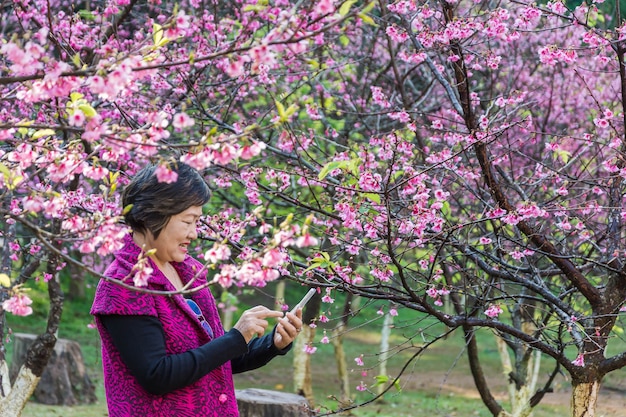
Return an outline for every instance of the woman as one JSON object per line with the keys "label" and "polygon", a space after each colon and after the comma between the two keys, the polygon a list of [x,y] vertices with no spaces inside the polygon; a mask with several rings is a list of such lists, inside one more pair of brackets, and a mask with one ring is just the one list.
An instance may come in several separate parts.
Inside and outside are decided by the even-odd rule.
{"label": "woman", "polygon": [[[302,326],[301,311],[285,314],[260,306],[245,311],[233,329],[225,333],[221,325],[214,298],[207,288],[194,290],[206,283],[206,272],[202,264],[187,254],[190,243],[197,238],[196,224],[202,213],[202,207],[209,199],[209,189],[200,175],[191,167],[181,163],[172,169],[179,175],[175,183],[159,183],[155,175],[155,166],[149,166],[138,173],[122,194],[123,207],[132,207],[125,214],[125,222],[133,231],[125,237],[123,248],[115,256],[98,286],[91,312],[94,316],[101,337],[105,390],[110,417],[143,416],[218,416],[222,417],[239,416],[231,374],[257,368],[264,365],[277,355],[285,355]],[[132,285],[138,259],[149,250],[148,265],[152,270],[145,289],[181,293],[165,296],[128,288],[113,282],[119,280]],[[270,334],[263,336],[268,325],[267,318],[278,317],[278,323]]]}

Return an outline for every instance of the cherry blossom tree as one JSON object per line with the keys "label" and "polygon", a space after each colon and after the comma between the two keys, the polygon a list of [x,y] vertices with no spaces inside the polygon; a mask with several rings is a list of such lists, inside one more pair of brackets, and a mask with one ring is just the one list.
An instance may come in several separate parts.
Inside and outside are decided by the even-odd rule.
{"label": "cherry blossom tree", "polygon": [[[28,284],[35,279],[47,281],[52,303],[46,332],[36,342],[14,385],[8,382],[3,336],[0,346],[1,413],[18,414],[35,385],[53,346],[63,304],[57,272],[71,264],[99,277],[103,259],[117,248],[126,229],[120,221],[119,193],[131,175],[148,162],[157,162],[160,181],[176,180],[172,165],[182,161],[202,171],[213,191],[196,253],[211,271],[209,285],[264,285],[282,275],[320,290],[323,303],[331,303],[336,291],[393,302],[396,307],[415,310],[465,334],[472,372],[483,401],[494,416],[510,415],[491,393],[481,369],[474,336],[476,328],[491,329],[515,360],[509,376],[519,397],[517,415],[527,415],[551,387],[553,375],[535,392],[527,392],[530,357],[540,352],[556,373],[564,370],[573,381],[572,416],[593,416],[603,376],[626,365],[626,352],[607,355],[607,346],[617,340],[626,289],[623,262],[624,99],[626,80],[622,22],[603,15],[592,2],[570,10],[563,2],[551,1],[542,6],[523,1],[362,2],[358,1],[180,1],[177,5],[127,0],[84,2],[23,0],[0,3],[0,167],[2,239],[0,334],[6,335],[5,314],[29,314]],[[140,288],[149,274],[141,260],[132,280]]]}

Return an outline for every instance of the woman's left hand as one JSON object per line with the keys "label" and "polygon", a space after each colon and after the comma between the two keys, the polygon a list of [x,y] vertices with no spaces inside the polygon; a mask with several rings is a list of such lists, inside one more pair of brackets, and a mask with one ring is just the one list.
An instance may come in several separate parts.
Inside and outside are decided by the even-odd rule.
{"label": "woman's left hand", "polygon": [[274,336],[274,344],[278,350],[282,350],[292,343],[302,328],[302,309],[298,309],[295,314],[287,312],[285,316],[279,319]]}

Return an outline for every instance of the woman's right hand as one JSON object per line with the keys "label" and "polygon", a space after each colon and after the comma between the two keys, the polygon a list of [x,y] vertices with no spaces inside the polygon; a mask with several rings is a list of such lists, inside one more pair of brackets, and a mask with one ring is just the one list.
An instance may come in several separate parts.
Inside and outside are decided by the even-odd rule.
{"label": "woman's right hand", "polygon": [[283,312],[268,309],[267,307],[261,306],[257,306],[243,312],[243,313],[237,322],[233,327],[239,331],[243,336],[247,344],[256,336],[260,337],[263,335],[269,324],[266,318],[273,317],[277,318],[283,316]]}

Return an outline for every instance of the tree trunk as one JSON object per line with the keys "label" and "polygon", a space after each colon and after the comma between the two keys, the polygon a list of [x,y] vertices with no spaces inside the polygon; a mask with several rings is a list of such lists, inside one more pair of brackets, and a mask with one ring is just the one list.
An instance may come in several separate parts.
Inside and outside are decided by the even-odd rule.
{"label": "tree trunk", "polygon": [[571,405],[572,417],[595,417],[595,413],[597,405],[597,401],[600,388],[600,381],[580,382],[573,382],[573,387]]}
{"label": "tree trunk", "polygon": [[295,392],[299,395],[304,396],[313,407],[314,405],[314,400],[311,375],[310,362],[310,354],[305,352],[305,345],[313,342],[315,334],[315,329],[311,328],[310,326],[304,325],[300,334],[296,339],[294,345],[294,360],[293,358]]}
{"label": "tree trunk", "polygon": [[315,294],[304,309],[303,314],[303,324],[302,331],[295,341],[294,346],[293,366],[294,368],[294,385],[295,393],[304,397],[308,400],[310,405],[314,407],[314,400],[311,376],[310,361],[310,355],[305,352],[306,345],[314,343],[315,329],[316,328],[309,326],[314,323],[319,313],[321,306],[321,298],[319,294]]}
{"label": "tree trunk", "polygon": [[3,359],[0,362],[0,398],[3,398],[7,396],[11,389],[11,385],[9,375],[9,370],[8,366],[7,361]]}
{"label": "tree trunk", "polygon": [[509,399],[511,403],[511,412],[506,414],[515,417],[529,417],[532,413],[532,408],[530,405],[530,399],[535,392],[537,377],[540,368],[539,366],[541,353],[537,350],[532,354],[528,362],[527,380],[518,388],[518,385],[510,376],[513,371],[509,353],[506,342],[500,337],[496,335],[495,337],[501,361],[504,378],[508,381],[508,389]]}
{"label": "tree trunk", "polygon": [[343,335],[346,331],[346,327],[343,321],[340,321],[338,325],[333,329],[331,338],[334,350],[337,367],[338,376],[340,383],[340,388],[339,399],[341,406],[347,406],[350,402],[350,394],[348,370],[345,352],[343,348]]}
{"label": "tree trunk", "polygon": [[275,292],[275,304],[274,308],[280,308],[284,303],[285,305],[285,295],[286,281],[283,279],[277,282]]}
{"label": "tree trunk", "polygon": [[501,405],[491,392],[487,382],[486,376],[482,367],[479,357],[479,351],[475,334],[475,329],[469,326],[462,326],[466,343],[468,361],[474,382],[483,402],[487,407],[494,417],[501,417],[508,416]]}
{"label": "tree trunk", "polygon": [[350,386],[348,369],[345,351],[343,347],[343,337],[347,328],[349,318],[352,316],[354,308],[358,308],[359,298],[354,296],[350,293],[347,293],[343,309],[342,316],[337,325],[332,331],[332,335],[331,339],[334,348],[335,356],[340,384],[340,392],[338,400],[342,406],[346,406],[350,404]]}
{"label": "tree trunk", "polygon": [[[66,295],[68,300],[82,300],[86,298],[86,287],[85,272],[79,267],[72,263],[68,263],[69,275],[69,282],[68,291]],[[81,258],[79,254],[74,254],[74,258],[80,260]]]}
{"label": "tree trunk", "polygon": [[312,415],[310,408],[305,398],[298,395],[276,391],[257,389],[246,389],[244,390],[237,390],[236,394],[239,411],[241,417],[281,417],[285,416],[296,417],[307,417]]}
{"label": "tree trunk", "polygon": [[[384,319],[381,331],[380,356],[379,375],[383,376],[387,376],[387,363],[389,351],[389,341],[391,333],[391,329],[393,324],[393,317],[389,313],[385,313]],[[386,388],[385,384],[380,384],[377,391],[380,396]],[[382,400],[382,397],[379,398]]]}
{"label": "tree trunk", "polygon": [[[27,366],[22,366],[19,371],[13,384],[9,391],[6,393],[6,397],[0,398],[0,417],[20,417],[23,410],[31,395],[34,391],[41,377],[36,376]],[[8,380],[8,371],[6,376]]]}
{"label": "tree trunk", "polygon": [[[0,417],[19,417],[30,397],[34,391],[39,381],[56,342],[56,337],[51,334],[45,333],[38,336],[30,346],[27,352],[25,362],[19,369],[11,386],[7,392],[4,392],[4,396],[0,398]],[[0,372],[5,372],[7,365],[0,365]],[[8,371],[3,377],[9,380]]]}

